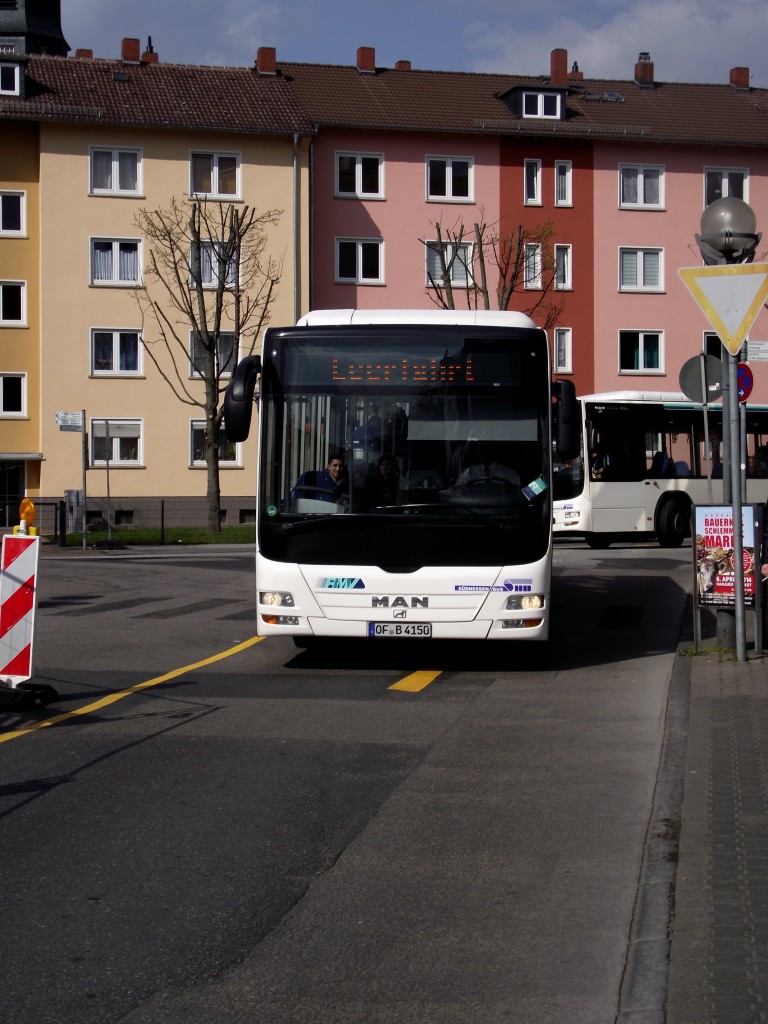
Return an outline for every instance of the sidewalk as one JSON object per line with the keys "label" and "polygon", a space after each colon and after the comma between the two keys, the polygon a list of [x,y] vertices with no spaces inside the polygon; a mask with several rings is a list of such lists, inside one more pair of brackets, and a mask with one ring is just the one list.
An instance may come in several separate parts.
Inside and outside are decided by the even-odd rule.
{"label": "sidewalk", "polygon": [[714,650],[694,656],[678,653],[677,666],[689,679],[689,711],[682,786],[682,819],[671,925],[670,958],[666,1002],[666,1024],[751,1024],[768,1020],[768,658],[750,649],[747,662],[739,663]]}

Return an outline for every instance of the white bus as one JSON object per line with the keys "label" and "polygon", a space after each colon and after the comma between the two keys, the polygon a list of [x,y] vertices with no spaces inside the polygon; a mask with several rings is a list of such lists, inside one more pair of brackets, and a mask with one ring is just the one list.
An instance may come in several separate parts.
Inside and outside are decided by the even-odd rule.
{"label": "white bus", "polygon": [[578,452],[578,428],[572,384],[551,381],[548,336],[523,314],[505,312],[332,310],[309,313],[291,328],[270,328],[265,334],[261,355],[242,360],[225,394],[225,426],[230,440],[241,441],[248,436],[255,389],[258,412],[257,544],[256,573],[258,635],[291,635],[301,647],[320,637],[395,637],[544,639],[548,636],[552,550],[552,451],[565,458]]}
{"label": "white bus", "polygon": [[[708,406],[708,423],[712,496],[709,485],[703,406],[691,402],[681,393],[621,391],[580,397],[581,454],[573,460],[556,459],[554,468],[555,532],[583,536],[592,547],[603,548],[620,539],[655,536],[662,547],[678,547],[690,534],[692,505],[723,502],[722,474],[723,458],[722,408],[717,404]],[[768,406],[750,405],[741,410],[744,425],[743,456],[746,469],[746,503],[764,503],[768,497]]]}

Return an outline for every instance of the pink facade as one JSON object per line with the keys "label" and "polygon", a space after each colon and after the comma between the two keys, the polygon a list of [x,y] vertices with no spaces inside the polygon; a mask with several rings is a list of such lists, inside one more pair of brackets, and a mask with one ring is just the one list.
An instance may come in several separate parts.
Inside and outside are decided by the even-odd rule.
{"label": "pink facade", "polygon": [[[313,292],[311,301],[314,308],[431,308],[433,304],[426,283],[426,252],[423,242],[436,239],[435,222],[452,231],[463,223],[468,242],[472,240],[473,224],[480,219],[491,225],[499,221],[499,143],[496,137],[347,130],[323,128],[313,143],[312,232]],[[380,155],[383,198],[377,199],[340,197],[336,193],[337,154]],[[338,240],[382,240],[381,283],[338,283],[337,244]],[[439,201],[427,199],[427,158],[469,159],[471,188],[469,200]],[[463,299],[457,292],[457,306],[465,307]]]}
{"label": "pink facade", "polygon": [[[702,350],[706,335],[714,332],[677,274],[680,268],[703,266],[695,238],[705,204],[705,170],[746,172],[745,198],[756,212],[760,230],[761,212],[768,209],[768,154],[756,149],[729,149],[726,162],[722,148],[602,142],[595,145],[594,194],[595,253],[594,258],[595,392],[623,389],[679,390],[679,373],[683,364]],[[621,167],[662,168],[662,191],[658,209],[622,206],[620,194]],[[660,252],[661,270],[659,285],[641,292],[620,289],[620,265],[621,251]],[[624,330],[661,334],[660,368],[629,370],[620,368],[620,335]],[[768,363],[751,363],[755,381],[750,401],[768,403]],[[753,340],[768,340],[768,311],[763,310],[748,337]],[[766,247],[758,246],[758,260]]]}

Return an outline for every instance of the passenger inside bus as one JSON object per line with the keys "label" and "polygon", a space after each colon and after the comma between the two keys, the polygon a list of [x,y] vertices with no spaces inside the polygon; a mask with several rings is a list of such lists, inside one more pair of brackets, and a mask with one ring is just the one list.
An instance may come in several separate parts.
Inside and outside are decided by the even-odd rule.
{"label": "passenger inside bus", "polygon": [[378,458],[376,474],[365,483],[363,494],[363,503],[366,510],[378,507],[396,505],[400,502],[399,487],[399,467],[394,457],[385,453]]}

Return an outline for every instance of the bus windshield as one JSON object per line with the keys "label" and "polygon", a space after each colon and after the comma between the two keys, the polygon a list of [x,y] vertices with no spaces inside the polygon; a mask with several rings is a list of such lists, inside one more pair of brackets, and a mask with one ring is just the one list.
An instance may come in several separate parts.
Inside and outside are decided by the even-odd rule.
{"label": "bus windshield", "polygon": [[501,565],[539,560],[548,550],[551,518],[550,461],[550,387],[546,336],[540,330],[449,325],[417,328],[369,325],[362,329],[323,327],[270,330],[263,349],[260,400],[261,437],[259,547],[265,557],[278,561],[321,564],[342,557],[346,562],[402,568],[432,565]]}

